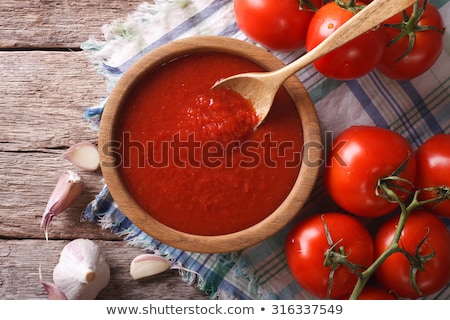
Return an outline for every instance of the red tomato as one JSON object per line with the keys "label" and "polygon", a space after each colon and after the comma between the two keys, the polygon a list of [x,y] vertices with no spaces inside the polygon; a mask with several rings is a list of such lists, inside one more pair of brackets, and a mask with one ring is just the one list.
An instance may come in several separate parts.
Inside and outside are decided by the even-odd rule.
{"label": "red tomato", "polygon": [[[410,254],[414,256],[419,244],[418,254],[422,257],[429,255],[434,252],[435,256],[427,261],[423,262],[423,270],[418,270],[416,274],[416,280],[423,297],[435,293],[440,290],[448,284],[450,280],[450,233],[443,221],[433,213],[426,211],[414,211],[409,215],[399,241],[399,245]],[[376,271],[375,274],[382,286],[388,290],[395,292],[398,296],[406,298],[417,298],[421,296],[413,289],[410,283],[410,263],[403,253],[397,252],[388,257]],[[375,250],[377,257],[386,250],[392,240],[394,234],[397,226],[398,217],[394,217],[381,226],[375,238]],[[427,240],[421,243],[425,236]]]}
{"label": "red tomato", "polygon": [[[398,300],[397,296],[394,294],[389,292],[382,288],[371,286],[367,286],[365,287],[364,287],[361,293],[358,298],[358,300]],[[347,299],[351,296],[349,295],[344,298]]]}
{"label": "red tomato", "polygon": [[[304,289],[317,297],[326,298],[331,268],[324,266],[325,252],[330,249],[330,245],[327,241],[324,220],[328,228],[332,239],[335,243],[339,242],[337,247],[343,247],[348,257],[348,261],[367,267],[374,261],[373,241],[370,234],[362,224],[352,216],[341,213],[324,213],[326,214],[312,216],[294,226],[287,237],[285,246],[287,262],[293,276]],[[358,279],[357,275],[349,271],[346,266],[339,265],[334,273],[330,298],[339,297],[351,293]]]}
{"label": "red tomato", "polygon": [[[236,22],[241,31],[254,41],[269,49],[277,51],[291,51],[302,48],[305,44],[306,35],[310,21],[315,12],[304,4],[301,10],[299,0],[234,0],[234,10]],[[319,8],[322,4],[322,0],[309,0],[315,8]]]}
{"label": "red tomato", "polygon": [[[328,54],[317,60],[313,64],[318,71],[327,77],[342,80],[354,79],[362,76],[373,70],[380,60],[383,53],[385,42],[385,36],[382,26],[369,31]],[[346,9],[342,8],[333,1],[324,5],[319,9],[311,20],[306,39],[306,50],[310,51],[333,33],[337,29],[348,20],[354,16],[352,12]],[[361,3],[356,4],[361,5]]]}
{"label": "red tomato", "polygon": [[[414,78],[426,72],[436,61],[439,57],[443,49],[444,35],[444,25],[442,17],[437,8],[428,2],[422,15],[417,23],[417,28],[410,31],[414,34],[415,40],[412,50],[406,56],[402,57],[407,51],[410,37],[406,35],[399,40],[385,48],[384,53],[377,67],[378,70],[389,78],[400,80],[405,80]],[[402,29],[387,26],[385,25],[386,40],[386,44],[399,35]],[[402,24],[403,19],[403,14],[399,13],[386,21],[385,24]],[[425,30],[421,31],[416,29],[429,26],[442,31],[430,30]],[[409,17],[413,10],[411,6],[406,12]]]}
{"label": "red tomato", "polygon": [[398,298],[392,293],[390,293],[385,290],[381,288],[375,287],[371,287],[367,286],[369,287],[365,287],[358,298],[358,300],[397,300]]}
{"label": "red tomato", "polygon": [[[419,147],[416,153],[417,172],[416,177],[416,188],[420,189],[424,188],[446,186],[450,188],[450,134],[437,134],[429,139]],[[444,217],[450,218],[450,199],[439,203],[433,203],[426,206],[426,208]],[[436,197],[436,192],[430,191],[421,191],[418,198],[421,200],[431,199]]]}
{"label": "red tomato", "polygon": [[[325,187],[331,197],[340,207],[353,214],[368,217],[377,217],[391,212],[397,208],[398,204],[389,201],[385,198],[378,196],[376,192],[378,181],[383,178],[390,176],[410,157],[406,166],[398,176],[414,183],[415,177],[416,163],[413,150],[405,138],[393,131],[383,128],[368,126],[354,126],[345,130],[334,140],[332,149],[327,157],[324,174]],[[407,193],[395,190],[403,201],[408,197]],[[409,184],[397,183],[395,184],[407,188]]]}

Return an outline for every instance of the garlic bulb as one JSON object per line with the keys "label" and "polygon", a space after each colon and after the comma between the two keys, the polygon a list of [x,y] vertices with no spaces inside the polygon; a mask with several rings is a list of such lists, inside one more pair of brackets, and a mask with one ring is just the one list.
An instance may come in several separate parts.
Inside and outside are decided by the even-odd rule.
{"label": "garlic bulb", "polygon": [[109,266],[101,252],[99,247],[92,241],[88,239],[76,239],[67,244],[61,252],[59,262],[53,270],[53,281],[57,288],[62,291],[68,300],[82,300],[95,299],[99,292],[109,283],[110,277],[110,270]]}

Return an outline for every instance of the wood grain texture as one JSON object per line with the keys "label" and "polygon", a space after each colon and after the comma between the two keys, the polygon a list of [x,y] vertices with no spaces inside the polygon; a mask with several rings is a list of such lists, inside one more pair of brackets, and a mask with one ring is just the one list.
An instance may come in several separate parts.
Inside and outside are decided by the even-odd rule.
{"label": "wood grain texture", "polygon": [[92,35],[100,35],[100,28],[105,24],[117,19],[123,18],[140,4],[143,0],[111,0],[107,1],[97,0],[78,1],[68,0],[2,0],[0,6],[0,47],[18,49],[26,48],[33,49],[39,48],[44,49],[79,48],[80,44],[85,41]]}
{"label": "wood grain texture", "polygon": [[[90,37],[102,38],[101,26],[116,19],[123,18],[140,4],[142,0],[89,0],[85,1],[51,0],[1,0],[0,5],[0,239],[0,299],[46,299],[46,294],[39,281],[38,269],[41,264],[44,279],[50,282],[53,268],[57,263],[61,249],[68,241],[78,238],[90,238],[100,245],[111,267],[111,282],[99,295],[97,299],[208,299],[207,295],[194,286],[189,286],[181,280],[178,271],[170,270],[163,274],[140,281],[133,281],[129,275],[129,266],[133,258],[143,252],[138,248],[132,247],[110,232],[93,223],[80,221],[81,213],[102,187],[101,172],[88,173],[79,170],[61,157],[64,151],[77,142],[85,140],[97,143],[97,135],[82,118],[84,108],[98,103],[106,95],[106,83],[90,64],[84,52],[79,51],[79,45]],[[49,230],[49,242],[44,241],[44,233],[40,223],[46,204],[60,174],[67,169],[77,170],[85,182],[85,189],[72,207],[54,219]]]}
{"label": "wood grain texture", "polygon": [[[0,52],[0,58],[4,66],[16,72],[3,72],[3,79],[0,83],[0,95],[5,98],[0,100],[0,152],[0,188],[2,200],[0,204],[0,233],[19,238],[42,238],[42,231],[39,226],[43,210],[60,174],[67,169],[77,169],[62,158],[62,154],[71,144],[84,140],[96,142],[97,133],[89,128],[88,124],[82,121],[82,113],[84,106],[95,104],[105,90],[102,80],[88,64],[82,53],[71,53],[36,51],[30,52]],[[53,237],[66,239],[78,236],[95,236],[91,226],[73,227],[80,219],[80,212],[95,196],[101,188],[101,175],[97,173],[92,174],[80,173],[86,184],[84,193],[73,207],[59,219],[55,219]]]}
{"label": "wood grain texture", "polygon": [[[54,266],[58,263],[60,252],[68,241],[52,241],[48,242],[32,240],[0,240],[0,299],[46,299],[47,295],[39,280],[39,266],[44,281],[52,282],[52,274]],[[133,280],[129,274],[129,267],[132,257],[142,252],[138,249],[130,246],[123,242],[95,240],[105,257],[110,267],[111,273],[111,279],[107,287],[102,290],[96,298],[101,299],[135,300],[150,299],[207,299],[206,295],[201,292],[195,286],[191,286],[181,281],[177,270],[169,270],[161,274],[137,281]]]}
{"label": "wood grain texture", "polygon": [[99,101],[105,94],[105,85],[102,79],[89,64],[83,52],[16,51],[10,52],[0,52],[2,80],[0,84],[0,93],[3,97],[0,101],[1,112],[0,119],[2,125],[0,133],[0,147],[2,151],[24,151],[63,148],[80,139],[89,140],[95,140],[97,135],[82,119],[82,113],[85,107],[93,105]]}

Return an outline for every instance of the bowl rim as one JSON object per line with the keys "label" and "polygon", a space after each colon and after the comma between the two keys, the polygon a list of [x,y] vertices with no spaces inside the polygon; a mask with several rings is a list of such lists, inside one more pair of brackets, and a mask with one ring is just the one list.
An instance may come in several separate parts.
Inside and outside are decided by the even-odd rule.
{"label": "bowl rim", "polygon": [[[321,134],[318,116],[312,101],[306,89],[298,78],[294,75],[287,79],[283,85],[295,103],[301,121],[303,134],[303,147],[307,144],[316,147],[304,149],[302,156],[302,163],[296,180],[290,192],[278,208],[266,218],[251,227],[230,234],[209,236],[189,234],[172,228],[162,224],[141,208],[127,190],[114,166],[109,165],[112,157],[109,147],[114,135],[114,125],[120,112],[120,108],[130,89],[152,68],[185,54],[208,51],[216,51],[229,53],[246,58],[258,64],[269,71],[283,67],[284,63],[268,51],[242,40],[220,36],[195,36],[172,41],[149,52],[132,65],[122,76],[110,94],[105,105],[100,122],[98,142],[100,154],[100,165],[103,177],[111,195],[121,211],[142,231],[157,240],[165,244],[182,250],[201,253],[222,253],[241,250],[256,245],[279,231],[297,216],[313,189],[319,173],[322,154]],[[312,166],[304,164],[306,156],[308,162],[317,164]]]}

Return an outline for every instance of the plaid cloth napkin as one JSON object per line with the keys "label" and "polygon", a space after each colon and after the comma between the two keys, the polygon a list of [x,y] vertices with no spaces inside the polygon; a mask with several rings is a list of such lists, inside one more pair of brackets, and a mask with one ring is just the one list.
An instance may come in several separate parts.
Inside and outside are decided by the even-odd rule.
{"label": "plaid cloth napkin", "polygon": [[[338,81],[321,76],[311,65],[297,74],[304,84],[316,106],[323,131],[338,134],[350,125],[373,125],[391,129],[401,134],[416,148],[432,135],[443,132],[450,133],[450,98],[449,94],[450,66],[450,38],[446,32],[444,50],[438,62],[425,74],[411,81],[391,81],[376,71],[356,80]],[[168,258],[190,271],[181,271],[181,278],[189,284],[194,284],[214,299],[313,299],[293,279],[288,269],[283,252],[283,244],[288,230],[296,221],[269,239],[253,247],[237,252],[222,254],[200,254],[178,250],[157,241],[137,228],[118,208],[105,185],[103,189],[84,211],[84,219],[97,222],[104,228],[109,229],[129,243]],[[126,70],[141,57],[153,49],[172,40],[197,35],[219,35],[250,41],[237,29],[233,14],[233,0],[183,0],[157,1],[153,4],[143,3],[130,15],[122,20],[115,21],[103,27],[104,39],[89,39],[82,46],[89,58],[106,80],[108,94]],[[324,191],[320,177],[309,201],[302,210],[298,217],[336,209]],[[84,115],[96,130],[107,98],[98,105],[88,108]],[[450,22],[450,3],[446,0],[430,1],[438,7],[446,23]],[[275,53],[284,62],[289,63],[305,52],[301,51],[281,54]],[[430,299],[450,299],[450,285]]]}

